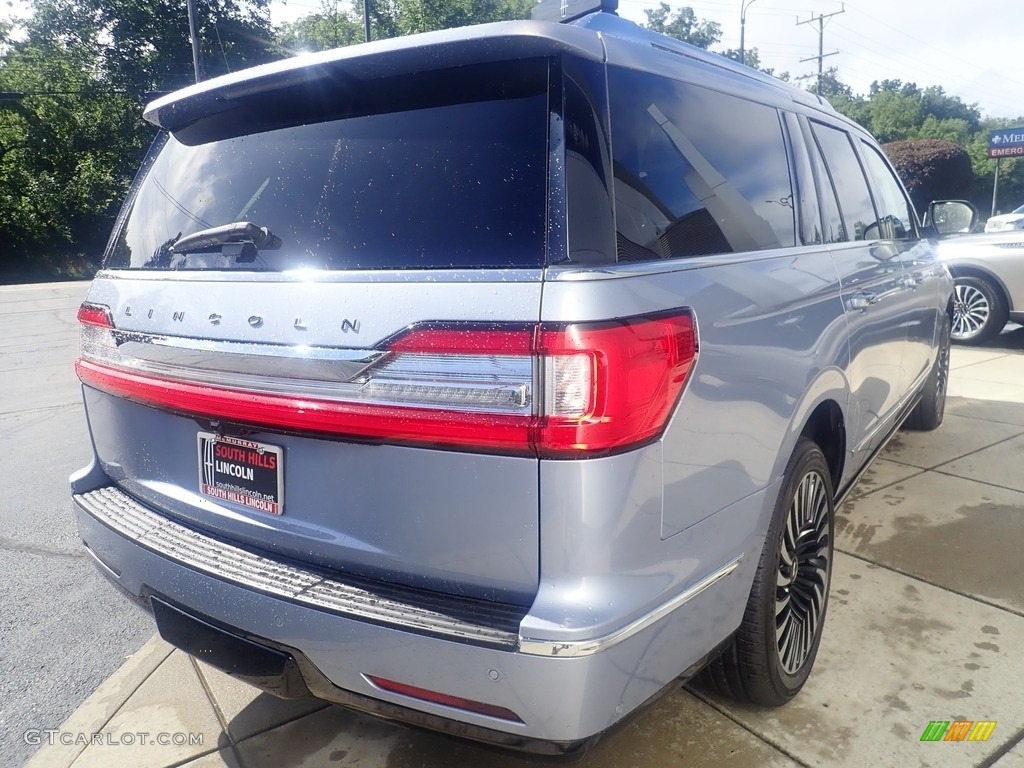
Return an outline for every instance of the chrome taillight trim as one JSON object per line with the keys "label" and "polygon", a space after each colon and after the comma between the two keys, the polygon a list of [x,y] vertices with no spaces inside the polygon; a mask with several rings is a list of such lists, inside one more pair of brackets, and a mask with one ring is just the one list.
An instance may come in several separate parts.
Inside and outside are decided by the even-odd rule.
{"label": "chrome taillight trim", "polygon": [[[88,514],[115,532],[150,551],[198,571],[252,590],[279,597],[295,603],[355,619],[391,626],[401,630],[513,650],[518,642],[517,629],[525,609],[498,603],[423,593],[423,603],[430,602],[434,607],[412,603],[402,597],[413,592],[394,585],[346,582],[247,550],[179,524],[152,510],[114,486],[108,486],[87,493],[73,495],[74,501]],[[468,614],[482,621],[469,621]]]}
{"label": "chrome taillight trim", "polygon": [[94,326],[83,328],[83,358],[135,373],[217,387],[357,404],[404,407],[436,407],[443,405],[447,410],[529,416],[533,412],[534,360],[527,355],[461,354],[448,356],[383,350],[247,343],[149,334]]}

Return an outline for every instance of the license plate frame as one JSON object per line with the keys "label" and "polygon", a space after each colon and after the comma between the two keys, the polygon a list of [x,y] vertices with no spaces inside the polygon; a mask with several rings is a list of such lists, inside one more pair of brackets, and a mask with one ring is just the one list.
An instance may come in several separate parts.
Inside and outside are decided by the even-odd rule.
{"label": "license plate frame", "polygon": [[199,487],[200,494],[206,497],[239,505],[274,516],[280,516],[284,510],[284,449],[280,446],[212,432],[199,432],[197,436]]}

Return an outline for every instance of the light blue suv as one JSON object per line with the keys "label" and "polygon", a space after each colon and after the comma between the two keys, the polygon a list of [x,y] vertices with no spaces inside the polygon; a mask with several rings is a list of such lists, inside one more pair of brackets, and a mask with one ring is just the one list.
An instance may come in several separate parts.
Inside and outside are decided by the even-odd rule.
{"label": "light blue suv", "polygon": [[700,671],[723,692],[763,705],[782,705],[798,692],[811,670],[824,626],[833,556],[833,510],[901,422],[931,430],[943,420],[953,282],[925,238],[901,184],[872,138],[811,94],[621,20],[608,0],[593,9],[554,3],[555,20],[510,22],[388,40],[279,62],[196,85],[152,103],[145,117],[164,131],[138,176],[80,316],[83,354],[77,363],[95,457],[71,482],[81,540],[110,578],[151,610],[168,641],[279,696],[314,696],[393,719],[525,751],[576,752],[669,686]]}

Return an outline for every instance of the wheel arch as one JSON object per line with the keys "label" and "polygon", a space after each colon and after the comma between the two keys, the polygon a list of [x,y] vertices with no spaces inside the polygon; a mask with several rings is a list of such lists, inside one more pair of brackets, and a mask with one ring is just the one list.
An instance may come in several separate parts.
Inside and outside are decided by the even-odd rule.
{"label": "wheel arch", "polygon": [[821,371],[808,388],[802,401],[794,410],[790,425],[775,462],[773,478],[781,477],[801,437],[806,437],[816,443],[824,455],[829,468],[834,494],[838,492],[843,480],[846,469],[847,438],[848,426],[849,384],[843,372],[835,367]]}
{"label": "wheel arch", "polygon": [[805,437],[816,443],[824,456],[829,468],[834,495],[840,489],[846,454],[846,426],[842,411],[835,400],[830,399],[819,403],[809,417],[800,433],[800,437]]}

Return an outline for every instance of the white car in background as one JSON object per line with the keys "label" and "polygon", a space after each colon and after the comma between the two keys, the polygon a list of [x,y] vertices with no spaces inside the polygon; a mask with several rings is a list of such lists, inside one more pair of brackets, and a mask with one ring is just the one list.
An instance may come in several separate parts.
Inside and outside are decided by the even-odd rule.
{"label": "white car in background", "polygon": [[1024,230],[1024,204],[1010,213],[990,217],[987,221],[985,227],[985,233],[1008,231],[1013,230]]}
{"label": "white car in background", "polygon": [[939,256],[949,269],[955,280],[954,313],[951,335],[953,341],[968,344],[979,344],[999,334],[1008,321],[1024,324],[1024,229],[1010,231],[960,236],[939,242]]}

